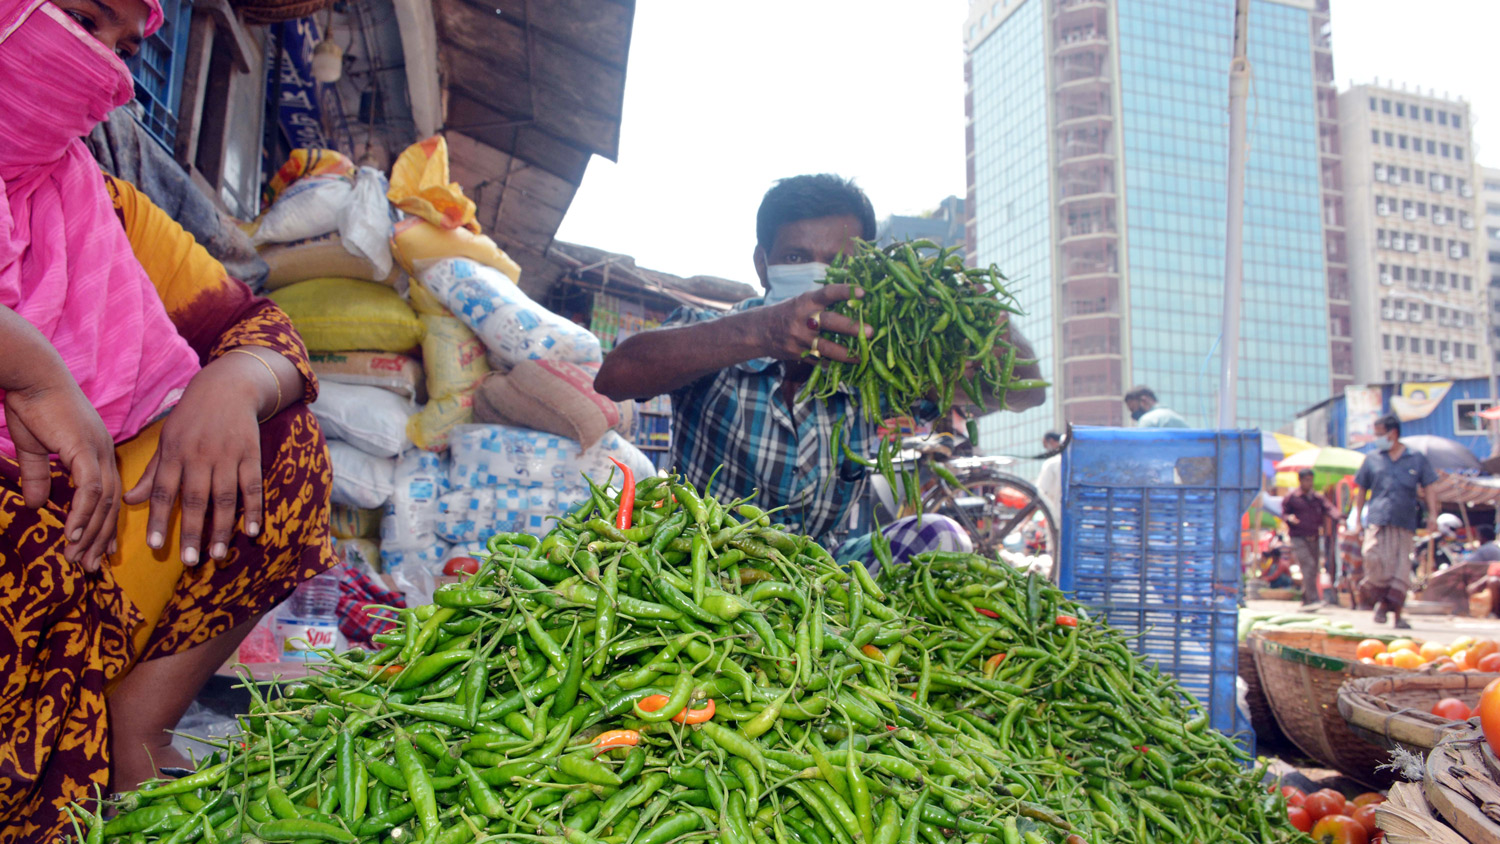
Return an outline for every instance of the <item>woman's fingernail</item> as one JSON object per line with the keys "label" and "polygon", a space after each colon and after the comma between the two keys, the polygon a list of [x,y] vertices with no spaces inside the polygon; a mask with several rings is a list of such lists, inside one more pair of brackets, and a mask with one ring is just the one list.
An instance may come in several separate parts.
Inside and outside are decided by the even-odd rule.
{"label": "woman's fingernail", "polygon": [[81,540],[84,531],[83,528],[76,528],[70,536],[70,541],[75,543]]}
{"label": "woman's fingernail", "polygon": [[108,554],[116,554],[118,551],[118,545],[117,540],[111,540],[108,549]]}
{"label": "woman's fingernail", "polygon": [[220,560],[224,559],[227,555],[227,548],[225,544],[221,542],[213,545],[210,551],[210,555],[215,559]]}
{"label": "woman's fingernail", "polygon": [[251,522],[246,525],[246,533],[253,538],[258,536],[260,532],[260,525],[255,522]]}
{"label": "woman's fingernail", "polygon": [[153,549],[162,549],[164,542],[164,537],[160,531],[150,533],[148,540],[148,546]]}
{"label": "woman's fingernail", "polygon": [[190,566],[198,563],[198,552],[196,548],[192,547],[185,547],[182,552],[182,559],[183,563]]}

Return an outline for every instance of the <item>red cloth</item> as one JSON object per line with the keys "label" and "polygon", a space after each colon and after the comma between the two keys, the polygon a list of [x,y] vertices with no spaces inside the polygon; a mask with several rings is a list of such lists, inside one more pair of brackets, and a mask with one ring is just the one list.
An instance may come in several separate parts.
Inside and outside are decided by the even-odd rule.
{"label": "red cloth", "polygon": [[405,600],[401,593],[385,589],[361,570],[346,565],[337,569],[340,576],[340,595],[338,610],[340,631],[351,644],[364,644],[374,647],[373,636],[394,627],[394,622],[371,614],[375,607],[389,607],[406,608]]}

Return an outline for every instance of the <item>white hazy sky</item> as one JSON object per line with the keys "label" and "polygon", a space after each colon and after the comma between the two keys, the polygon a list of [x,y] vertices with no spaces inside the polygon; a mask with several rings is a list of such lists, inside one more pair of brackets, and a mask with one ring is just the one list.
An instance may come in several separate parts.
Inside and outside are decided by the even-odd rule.
{"label": "white hazy sky", "polygon": [[[618,164],[595,157],[559,233],[559,238],[632,255],[640,265],[685,276],[709,274],[755,283],[750,257],[754,244],[754,214],[763,193],[777,177],[829,171],[855,178],[871,197],[878,216],[925,211],[950,194],[964,194],[963,29],[968,0],[761,0],[756,3],[650,0],[636,5]],[[1377,78],[1463,96],[1473,103],[1479,161],[1500,166],[1500,83],[1493,56],[1500,52],[1500,0],[1331,0],[1336,75],[1340,87]]]}

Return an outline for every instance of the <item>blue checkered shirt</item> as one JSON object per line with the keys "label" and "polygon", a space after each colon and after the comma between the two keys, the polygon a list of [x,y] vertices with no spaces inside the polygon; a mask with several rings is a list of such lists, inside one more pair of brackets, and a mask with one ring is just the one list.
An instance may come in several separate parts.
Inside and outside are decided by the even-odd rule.
{"label": "blue checkered shirt", "polygon": [[[842,435],[852,452],[871,459],[879,446],[874,427],[861,418],[858,403],[843,386],[827,403],[812,398],[789,408],[781,397],[783,364],[764,357],[742,363],[704,377],[673,392],[673,465],[686,480],[701,489],[719,466],[712,492],[721,500],[733,500],[760,490],[755,502],[761,508],[787,507],[773,518],[832,547],[848,532],[850,508],[863,497],[866,485],[864,471],[848,471],[857,480],[845,481],[838,470],[845,459],[830,456],[830,440],[835,422],[843,417]],[[664,323],[664,327],[689,325],[718,318],[715,311],[680,308]],[[735,313],[762,303],[757,297],[735,305]]]}

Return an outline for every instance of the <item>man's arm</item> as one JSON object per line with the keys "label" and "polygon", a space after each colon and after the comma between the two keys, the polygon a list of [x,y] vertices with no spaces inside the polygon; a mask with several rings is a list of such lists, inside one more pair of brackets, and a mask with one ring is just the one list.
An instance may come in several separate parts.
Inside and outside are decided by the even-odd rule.
{"label": "man's arm", "polygon": [[1353,530],[1356,535],[1360,532],[1362,526],[1361,521],[1361,514],[1365,503],[1371,491],[1360,485],[1356,490],[1353,501],[1352,518],[1352,524]]}
{"label": "man's arm", "polygon": [[1434,533],[1438,531],[1438,516],[1442,513],[1441,504],[1438,499],[1434,485],[1423,486],[1422,492],[1425,500],[1428,517],[1428,530]]}
{"label": "man's arm", "polygon": [[[775,305],[750,308],[701,323],[646,331],[628,338],[606,356],[594,383],[595,390],[615,401],[649,398],[676,390],[712,373],[756,358],[769,357],[794,361],[810,348],[820,329],[853,336],[859,327],[846,317],[825,312],[826,307],[849,298],[851,287],[834,283]],[[853,354],[843,346],[823,339],[817,344],[820,356],[837,361],[850,361]],[[816,326],[808,323],[813,314],[820,314]]]}

